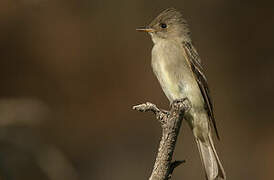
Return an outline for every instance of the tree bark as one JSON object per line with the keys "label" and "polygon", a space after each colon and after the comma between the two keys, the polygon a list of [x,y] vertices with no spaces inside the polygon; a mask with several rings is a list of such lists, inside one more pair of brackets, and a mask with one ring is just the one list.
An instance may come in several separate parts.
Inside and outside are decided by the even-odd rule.
{"label": "tree bark", "polygon": [[182,121],[184,117],[185,112],[191,108],[188,99],[184,99],[175,101],[171,105],[170,111],[160,110],[157,106],[153,104],[148,102],[144,104],[138,105],[132,108],[139,111],[144,112],[152,111],[161,124],[162,130],[162,135],[159,147],[157,156],[155,161],[153,170],[149,179],[150,180],[166,180],[170,179],[174,169],[185,161],[176,161],[172,162],[172,158],[174,150],[175,150],[176,142],[180,129]]}

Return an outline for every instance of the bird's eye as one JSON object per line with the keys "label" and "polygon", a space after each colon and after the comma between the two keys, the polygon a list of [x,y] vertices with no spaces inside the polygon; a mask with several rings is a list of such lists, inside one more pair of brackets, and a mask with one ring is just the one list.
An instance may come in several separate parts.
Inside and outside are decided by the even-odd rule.
{"label": "bird's eye", "polygon": [[167,28],[167,25],[164,23],[160,23],[160,27],[163,28]]}

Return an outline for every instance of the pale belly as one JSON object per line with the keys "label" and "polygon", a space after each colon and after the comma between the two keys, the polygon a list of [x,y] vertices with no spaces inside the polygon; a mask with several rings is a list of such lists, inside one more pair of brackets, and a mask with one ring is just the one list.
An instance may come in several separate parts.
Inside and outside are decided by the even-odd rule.
{"label": "pale belly", "polygon": [[182,47],[173,43],[164,43],[160,44],[156,44],[153,48],[152,53],[152,67],[155,74],[157,78],[160,83],[163,90],[166,95],[171,103],[177,99],[181,99],[187,97],[191,102],[194,106],[198,106],[204,103],[204,101],[198,85],[188,62],[185,57]]}
{"label": "pale belly", "polygon": [[[208,117],[205,108],[204,104],[204,100],[199,87],[197,83],[194,75],[185,57],[182,47],[180,45],[173,43],[164,42],[161,44],[155,44],[152,51],[152,67],[155,74],[165,94],[171,103],[177,99],[187,98],[190,100],[192,108],[190,110],[186,115],[185,118],[189,123],[192,128],[195,127],[193,130],[196,137],[197,136],[204,136],[204,132],[206,133],[208,129]],[[198,134],[201,132],[203,132],[202,134]],[[195,132],[200,132],[196,134]]]}

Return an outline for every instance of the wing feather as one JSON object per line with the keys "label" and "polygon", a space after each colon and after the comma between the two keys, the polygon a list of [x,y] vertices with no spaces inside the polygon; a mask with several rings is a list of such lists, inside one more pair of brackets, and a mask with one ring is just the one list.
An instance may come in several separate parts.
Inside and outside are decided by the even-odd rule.
{"label": "wing feather", "polygon": [[207,111],[209,117],[212,123],[216,133],[218,139],[220,139],[219,136],[217,128],[213,110],[213,105],[211,99],[208,85],[206,77],[203,72],[203,68],[202,67],[200,58],[196,50],[193,45],[189,42],[183,42],[183,46],[190,62],[191,68],[194,74],[205,102],[205,107]]}

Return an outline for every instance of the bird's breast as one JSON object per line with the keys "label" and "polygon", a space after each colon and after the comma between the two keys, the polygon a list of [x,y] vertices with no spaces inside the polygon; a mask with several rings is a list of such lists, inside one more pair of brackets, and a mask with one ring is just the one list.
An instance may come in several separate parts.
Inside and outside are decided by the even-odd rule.
{"label": "bird's breast", "polygon": [[201,93],[189,63],[185,57],[183,49],[182,44],[171,41],[163,41],[164,42],[159,42],[154,45],[152,52],[152,67],[155,74],[160,83],[163,90],[170,102],[174,101],[175,99],[179,99],[187,97],[191,100],[192,103],[199,103],[201,100]]}

